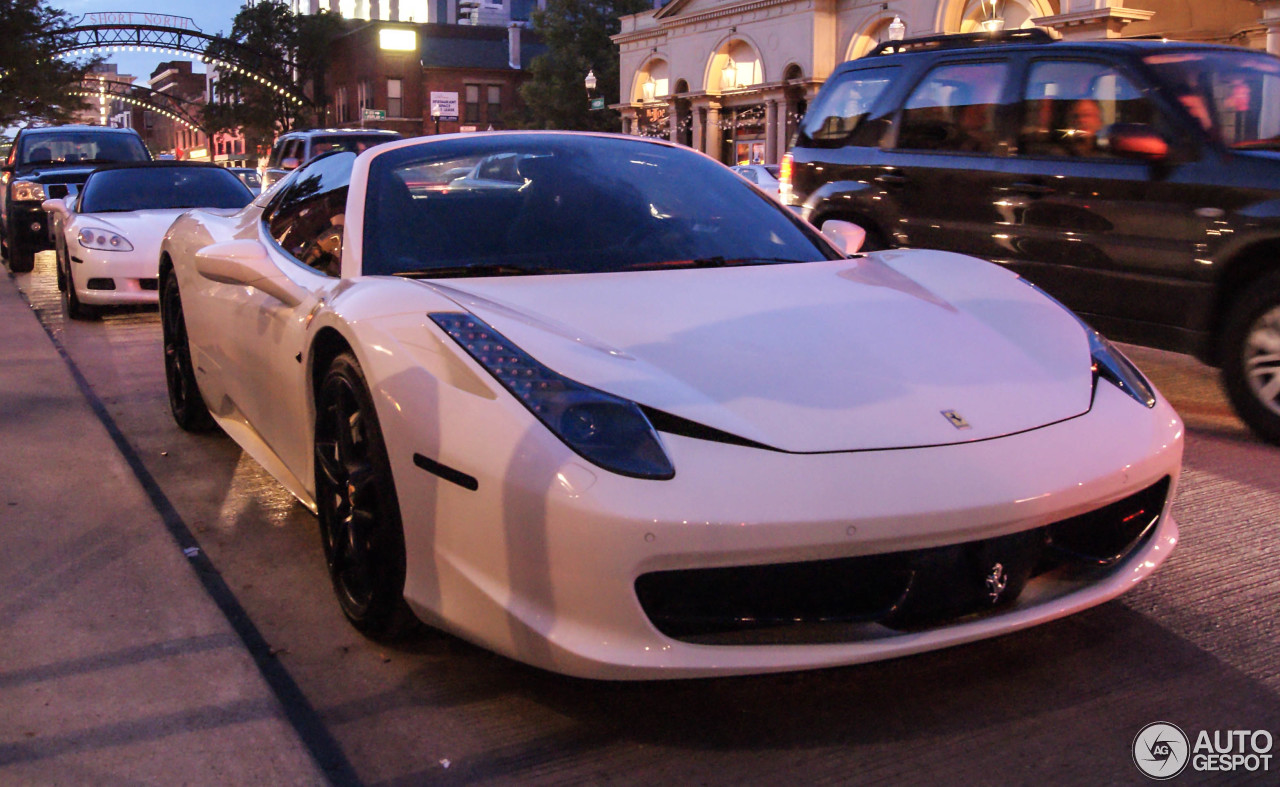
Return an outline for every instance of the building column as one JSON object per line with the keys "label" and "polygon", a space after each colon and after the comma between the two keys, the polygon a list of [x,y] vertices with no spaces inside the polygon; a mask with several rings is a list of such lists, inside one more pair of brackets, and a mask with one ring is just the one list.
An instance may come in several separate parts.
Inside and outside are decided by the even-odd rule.
{"label": "building column", "polygon": [[673,143],[678,143],[678,135],[679,127],[677,102],[673,99],[668,102],[668,140]]}
{"label": "building column", "polygon": [[776,126],[775,131],[776,157],[776,161],[781,161],[782,156],[786,153],[787,147],[789,141],[787,137],[787,117],[790,105],[788,101],[784,99],[776,102],[775,121]]}
{"label": "building column", "polygon": [[700,151],[704,150],[704,146],[703,135],[704,131],[703,116],[703,108],[696,105],[691,105],[691,145],[692,149]]}
{"label": "building column", "polygon": [[706,140],[703,152],[717,160],[721,160],[722,146],[722,130],[720,126],[720,105],[716,103],[709,103],[707,107],[706,130]]}
{"label": "building column", "polygon": [[776,99],[766,99],[765,104],[765,164],[777,164],[780,160],[777,125],[778,103]]}

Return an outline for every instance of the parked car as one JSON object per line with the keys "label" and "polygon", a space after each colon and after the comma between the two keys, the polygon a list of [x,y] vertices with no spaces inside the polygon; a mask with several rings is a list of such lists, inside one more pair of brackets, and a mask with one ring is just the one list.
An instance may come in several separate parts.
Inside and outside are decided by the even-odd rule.
{"label": "parked car", "polygon": [[[317,515],[332,583],[348,621],[372,637],[392,636],[414,615],[491,649],[546,669],[592,678],[659,678],[791,670],[889,658],[1022,629],[1109,600],[1152,572],[1170,553],[1178,534],[1169,508],[1180,470],[1183,426],[1171,407],[1112,345],[1032,285],[990,262],[932,250],[848,256],[862,235],[854,226],[828,222],[826,237],[707,156],[674,144],[630,136],[540,132],[418,138],[317,159],[237,215],[192,211],[177,220],[162,245],[161,310],[170,405],[177,424],[192,431],[219,424]],[[453,170],[509,154],[517,161],[524,187],[412,190]]]}
{"label": "parked car", "polygon": [[320,155],[337,150],[358,153],[375,145],[402,139],[402,135],[392,131],[375,129],[314,129],[302,131],[294,131],[281,135],[274,144],[263,176],[262,191],[267,190],[290,171]]}
{"label": "parked car", "polygon": [[869,56],[839,66],[812,103],[784,168],[783,199],[817,225],[834,218],[864,225],[870,246],[939,248],[987,257],[1023,274],[1115,339],[1189,353],[1219,368],[1236,412],[1261,438],[1280,443],[1280,114],[1280,59],[1251,49],[1153,40],[1053,42],[1029,30],[999,36],[945,36],[882,45]]}
{"label": "parked car", "polygon": [[235,175],[239,180],[255,194],[259,193],[262,189],[262,181],[258,171],[252,168],[228,167],[228,171]]}
{"label": "parked car", "polygon": [[51,215],[57,256],[57,284],[64,297],[67,315],[76,320],[95,317],[99,307],[158,302],[157,274],[161,239],[177,216],[195,207],[236,211],[252,200],[252,194],[233,174],[210,163],[162,162],[104,165],[90,174],[77,196],[46,200],[41,207]]}
{"label": "parked car", "polygon": [[757,185],[764,191],[775,198],[779,196],[779,177],[780,170],[779,165],[748,164],[746,165],[736,165],[731,168],[745,179]]}
{"label": "parked car", "polygon": [[59,126],[40,128],[23,128],[18,131],[6,163],[2,168],[4,185],[0,190],[0,235],[11,272],[30,272],[34,266],[34,255],[39,251],[52,248],[52,240],[41,203],[48,198],[61,198],[74,193],[94,169],[104,163],[150,161],[151,157],[136,130],[94,126]]}

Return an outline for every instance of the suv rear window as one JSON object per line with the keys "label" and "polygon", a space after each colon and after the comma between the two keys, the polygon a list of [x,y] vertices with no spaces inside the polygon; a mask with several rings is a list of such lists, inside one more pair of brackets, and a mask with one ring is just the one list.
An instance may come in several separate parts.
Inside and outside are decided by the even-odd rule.
{"label": "suv rear window", "polygon": [[45,163],[118,162],[149,161],[150,156],[137,136],[125,133],[95,133],[91,131],[62,132],[43,133],[24,137],[17,158],[17,166],[33,165]]}
{"label": "suv rear window", "polygon": [[801,131],[816,147],[830,147],[842,145],[851,134],[866,118],[878,98],[891,83],[899,71],[898,67],[881,67],[847,72],[838,77],[826,87],[805,116]]}

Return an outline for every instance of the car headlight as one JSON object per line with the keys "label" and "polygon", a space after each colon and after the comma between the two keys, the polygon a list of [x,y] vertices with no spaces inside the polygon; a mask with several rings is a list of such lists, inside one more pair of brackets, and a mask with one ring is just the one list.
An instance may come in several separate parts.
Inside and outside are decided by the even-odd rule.
{"label": "car headlight", "polygon": [[1084,329],[1089,341],[1093,373],[1093,383],[1095,392],[1098,378],[1106,379],[1138,402],[1149,408],[1154,407],[1156,400],[1153,388],[1137,368],[1108,340],[1065,305],[1036,285],[1022,276],[1019,280],[1036,290],[1044,297],[1056,304],[1073,317]]}
{"label": "car headlight", "polygon": [[1137,401],[1149,408],[1154,407],[1156,400],[1153,389],[1141,373],[1113,344],[1099,333],[1081,321],[1087,332],[1089,340],[1095,381],[1099,378],[1108,380]]}
{"label": "car headlight", "polygon": [[77,239],[83,248],[110,251],[132,251],[133,247],[127,239],[116,233],[102,229],[88,228],[82,228],[79,233]]}
{"label": "car headlight", "polygon": [[14,181],[12,185],[12,199],[16,201],[44,201],[46,198],[46,192],[42,184],[28,181]]}
{"label": "car headlight", "polygon": [[649,421],[636,403],[589,387],[558,374],[532,358],[480,319],[468,314],[452,313],[430,313],[429,317],[495,378],[557,437],[577,453],[597,466],[622,475],[646,479],[664,480],[674,477],[674,469]]}

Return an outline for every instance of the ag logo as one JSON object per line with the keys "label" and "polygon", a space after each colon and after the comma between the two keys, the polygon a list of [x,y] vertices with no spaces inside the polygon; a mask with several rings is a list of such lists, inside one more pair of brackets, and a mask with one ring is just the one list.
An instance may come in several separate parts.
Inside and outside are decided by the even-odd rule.
{"label": "ag logo", "polygon": [[1189,758],[1189,741],[1181,729],[1175,725],[1165,722],[1154,722],[1143,727],[1133,741],[1132,754],[1135,764],[1143,774],[1153,779],[1160,780],[1169,779],[1178,775],[1185,769]]}

